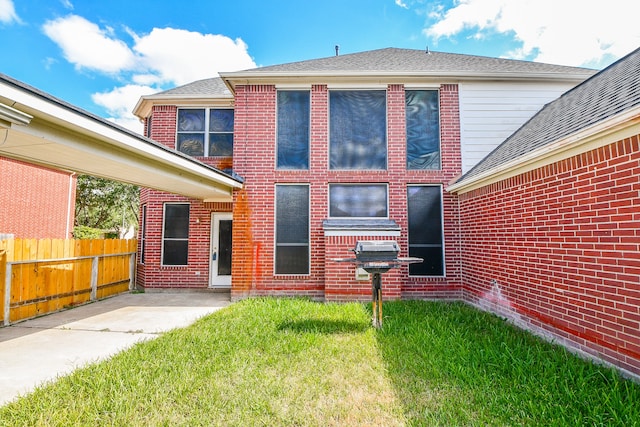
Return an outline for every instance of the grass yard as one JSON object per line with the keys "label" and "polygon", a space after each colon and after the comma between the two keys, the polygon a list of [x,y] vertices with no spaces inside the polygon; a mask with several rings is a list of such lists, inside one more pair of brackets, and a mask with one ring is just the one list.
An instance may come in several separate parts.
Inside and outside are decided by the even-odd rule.
{"label": "grass yard", "polygon": [[384,303],[385,324],[381,330],[371,329],[369,306],[361,304],[323,304],[297,299],[264,299],[246,300],[212,314],[188,328],[172,331],[154,340],[137,345],[107,361],[80,370],[0,409],[0,424],[10,426],[362,426],[439,425],[443,426],[478,425],[580,426],[584,425],[629,426],[640,425],[640,385],[620,378],[615,371],[591,364],[513,327],[498,318],[459,303],[409,302]]}

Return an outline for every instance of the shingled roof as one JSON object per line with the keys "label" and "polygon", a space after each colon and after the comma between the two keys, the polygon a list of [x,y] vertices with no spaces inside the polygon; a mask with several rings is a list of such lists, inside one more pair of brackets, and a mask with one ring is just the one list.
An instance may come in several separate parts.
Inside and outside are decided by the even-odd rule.
{"label": "shingled roof", "polygon": [[199,80],[152,95],[152,97],[187,97],[191,96],[202,97],[231,97],[231,93],[223,81],[220,77],[215,77],[206,79]]}
{"label": "shingled roof", "polygon": [[235,73],[222,73],[226,75],[240,74],[244,75],[251,74],[257,75],[262,74],[283,73],[290,74],[323,72],[368,73],[374,72],[411,73],[418,73],[431,72],[450,75],[458,73],[521,73],[564,74],[573,73],[584,74],[586,69],[577,67],[570,67],[525,61],[459,54],[410,49],[394,48],[384,48],[375,50],[283,64],[262,67]]}
{"label": "shingled roof", "polygon": [[603,122],[640,104],[640,48],[633,52],[567,92],[559,98],[545,106],[525,124],[458,180],[457,184],[474,179],[479,176],[489,174],[507,164],[579,132]]}

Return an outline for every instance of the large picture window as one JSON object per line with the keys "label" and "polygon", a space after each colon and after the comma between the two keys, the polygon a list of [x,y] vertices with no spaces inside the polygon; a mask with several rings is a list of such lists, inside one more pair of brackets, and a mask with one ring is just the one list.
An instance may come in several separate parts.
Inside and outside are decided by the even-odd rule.
{"label": "large picture window", "polygon": [[310,218],[309,207],[309,185],[276,185],[276,232],[275,255],[275,274],[309,274],[310,257],[309,242],[309,222]]}
{"label": "large picture window", "polygon": [[387,147],[386,90],[331,90],[329,94],[330,148],[330,169],[359,170],[385,170],[387,166]]}
{"label": "large picture window", "polygon": [[413,276],[444,276],[443,234],[442,223],[442,199],[440,186],[408,186],[408,234],[409,256],[423,258],[423,263],[409,264],[409,273]]}
{"label": "large picture window", "polygon": [[436,170],[441,168],[440,151],[440,127],[438,90],[405,90],[407,154],[407,170]]}
{"label": "large picture window", "polygon": [[386,218],[388,215],[387,188],[387,184],[331,184],[329,188],[329,216],[333,218]]}
{"label": "large picture window", "polygon": [[162,252],[162,265],[187,265],[188,255],[189,216],[189,204],[164,204],[163,227]]}
{"label": "large picture window", "polygon": [[234,109],[178,109],[177,135],[176,146],[177,150],[192,156],[215,156],[232,157],[233,150]]}
{"label": "large picture window", "polygon": [[278,91],[277,96],[277,168],[281,169],[304,170],[309,168],[310,101],[310,95],[309,91],[296,90],[288,90],[286,91]]}

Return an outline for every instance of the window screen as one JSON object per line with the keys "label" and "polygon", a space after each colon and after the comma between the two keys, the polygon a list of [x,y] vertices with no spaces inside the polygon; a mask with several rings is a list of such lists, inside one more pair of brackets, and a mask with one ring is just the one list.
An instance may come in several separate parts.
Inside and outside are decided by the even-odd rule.
{"label": "window screen", "polygon": [[280,169],[308,169],[309,165],[309,143],[310,101],[310,96],[309,91],[278,91],[277,96],[277,167]]}
{"label": "window screen", "polygon": [[407,169],[422,169],[427,170],[440,169],[440,135],[438,90],[405,90],[407,153]]}
{"label": "window screen", "polygon": [[309,274],[309,185],[276,185],[276,239],[275,274]]}
{"label": "window screen", "polygon": [[234,109],[210,109],[209,130],[208,156],[224,156],[231,157],[233,154]]}
{"label": "window screen", "polygon": [[330,105],[329,119],[330,123],[330,169],[383,170],[387,167],[386,114],[386,92],[381,90],[375,91],[346,91],[332,90],[329,95]]}
{"label": "window screen", "polygon": [[423,258],[423,262],[409,265],[409,275],[424,276],[442,276],[444,272],[443,245],[441,188],[437,186],[408,186],[408,228],[409,256]]}
{"label": "window screen", "polygon": [[189,204],[165,204],[164,211],[162,261],[162,265],[187,265],[188,253],[189,215]]}
{"label": "window screen", "polygon": [[234,109],[179,109],[178,114],[176,150],[192,156],[219,156],[232,157],[233,150]]}
{"label": "window screen", "polygon": [[330,205],[329,212],[329,216],[337,218],[385,218],[388,216],[387,209],[387,186],[384,184],[331,184],[329,190]]}

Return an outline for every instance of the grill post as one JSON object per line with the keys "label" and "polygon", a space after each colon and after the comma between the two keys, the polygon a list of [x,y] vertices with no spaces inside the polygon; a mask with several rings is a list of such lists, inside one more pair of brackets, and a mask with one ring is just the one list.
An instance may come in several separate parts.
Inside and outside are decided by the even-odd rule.
{"label": "grill post", "polygon": [[379,272],[372,273],[372,325],[377,328],[382,327],[382,301],[381,278],[381,273]]}
{"label": "grill post", "polygon": [[381,275],[391,269],[396,268],[405,263],[409,264],[423,261],[423,259],[412,257],[402,258],[398,257],[400,249],[396,241],[360,241],[356,242],[356,246],[352,251],[357,256],[354,258],[334,259],[334,261],[352,263],[371,274],[372,286],[372,323],[374,327],[378,328],[382,327],[382,298]]}

